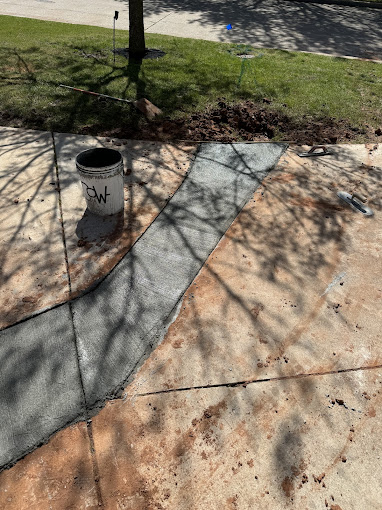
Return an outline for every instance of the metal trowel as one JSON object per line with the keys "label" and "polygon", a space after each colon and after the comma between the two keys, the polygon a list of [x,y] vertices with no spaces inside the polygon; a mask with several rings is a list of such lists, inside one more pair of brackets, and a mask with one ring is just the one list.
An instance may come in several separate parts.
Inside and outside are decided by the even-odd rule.
{"label": "metal trowel", "polygon": [[372,211],[368,206],[363,205],[367,200],[366,198],[356,193],[350,194],[346,192],[340,191],[337,194],[338,197],[343,200],[347,203],[355,210],[360,212],[365,215],[369,216],[374,215]]}
{"label": "metal trowel", "polygon": [[[307,152],[297,154],[301,157],[308,157],[328,155],[333,155],[334,153],[326,148],[326,146],[320,145],[315,145]],[[320,152],[316,152],[315,153],[316,149],[322,149],[322,151]]]}

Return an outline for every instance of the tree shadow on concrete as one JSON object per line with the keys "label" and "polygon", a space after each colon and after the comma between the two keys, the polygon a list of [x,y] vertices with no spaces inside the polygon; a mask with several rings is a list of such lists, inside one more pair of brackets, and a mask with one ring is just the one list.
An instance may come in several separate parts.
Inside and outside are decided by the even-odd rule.
{"label": "tree shadow on concrete", "polygon": [[[329,437],[335,434],[337,420],[320,413],[325,402],[313,378],[297,379],[293,384],[287,378],[306,373],[332,371],[351,366],[352,357],[333,358],[333,350],[345,349],[342,340],[343,327],[349,336],[355,338],[355,327],[344,313],[333,311],[320,315],[322,336],[318,346],[308,340],[320,310],[333,307],[335,298],[325,294],[325,290],[341,269],[339,254],[349,256],[357,247],[353,229],[354,215],[339,202],[335,193],[339,187],[360,187],[368,197],[374,196],[373,207],[378,214],[382,205],[375,194],[381,179],[380,169],[354,159],[351,172],[340,167],[352,156],[346,150],[337,160],[328,160],[325,172],[307,171],[302,162],[299,168],[264,180],[262,190],[254,196],[260,207],[246,208],[208,260],[184,297],[180,313],[156,354],[152,355],[127,392],[130,405],[113,412],[106,408],[94,420],[97,439],[116,435],[109,449],[114,452],[121,447],[121,437],[125,437],[126,452],[117,458],[126,473],[132,464],[142,487],[147,487],[145,504],[165,504],[167,494],[172,505],[193,509],[209,500],[212,486],[201,479],[200,455],[217,467],[211,477],[217,481],[231,473],[232,451],[238,443],[237,463],[232,465],[233,475],[245,464],[259,457],[272,471],[272,478],[266,481],[287,505],[292,504],[299,480],[304,483],[308,448],[304,441],[306,412],[310,411]],[[252,384],[269,378],[276,379],[274,391],[270,394],[266,387]],[[210,504],[211,509],[221,507],[223,499],[213,491],[214,500]],[[314,471],[324,467],[331,462],[330,454],[324,461],[312,463]],[[117,498],[103,485],[108,500],[124,501],[122,494]],[[110,465],[107,451],[98,456],[103,466]],[[123,487],[117,470],[111,470],[117,487]],[[126,498],[135,494],[137,509],[142,501],[132,487]],[[232,245],[232,257],[225,257],[224,247]],[[378,357],[375,351],[368,360],[373,365]],[[362,396],[357,388],[355,398],[361,406]],[[253,278],[251,294],[240,289],[250,285]],[[184,489],[178,489],[174,481],[180,482],[181,475]],[[359,344],[360,352],[356,364],[364,363]],[[342,446],[337,446],[332,455],[334,460]],[[237,414],[242,418],[240,429],[235,419]],[[238,485],[231,481],[232,491],[238,491]],[[192,247],[186,246],[192,256],[197,256]],[[283,403],[287,394],[291,403]],[[352,340],[346,339],[346,350]],[[350,393],[356,389],[349,383]],[[274,295],[269,302],[270,288]],[[343,393],[349,382],[344,381]]]}
{"label": "tree shadow on concrete", "polygon": [[[175,491],[175,478],[182,477],[182,508],[198,508],[210,490],[200,491],[200,467],[195,458],[198,441],[202,440],[218,467],[235,446],[235,434],[243,434],[249,445],[245,462],[250,462],[267,438],[272,422],[267,415],[277,408],[282,382],[274,397],[257,395],[249,391],[257,380],[290,376],[309,371],[342,368],[347,360],[333,361],[331,339],[324,335],[318,351],[305,339],[308,329],[303,325],[314,323],[319,310],[332,303],[331,297],[321,296],[340,268],[339,254],[350,254],[355,247],[350,235],[354,218],[337,200],[335,193],[337,186],[358,186],[368,197],[376,197],[373,206],[376,212],[381,210],[377,192],[380,186],[381,171],[371,165],[363,166],[345,150],[337,159],[329,159],[324,173],[308,171],[302,166],[264,179],[261,188],[253,197],[257,205],[245,208],[226,233],[222,229],[218,213],[224,202],[230,207],[236,203],[238,189],[233,188],[232,195],[224,199],[219,193],[211,194],[208,189],[197,191],[209,197],[214,215],[204,217],[204,233],[217,233],[224,238],[208,259],[206,264],[180,227],[178,231],[179,254],[185,260],[196,260],[203,268],[184,296],[179,314],[157,353],[158,362],[151,357],[141,379],[136,379],[124,413],[115,411],[115,423],[106,415],[119,400],[103,409],[105,442],[95,416],[93,432],[104,500],[134,501],[134,508],[149,508],[167,501],[174,506],[168,486]],[[283,450],[290,442],[299,461],[304,455],[297,430],[288,432],[281,421],[279,441],[274,443],[274,457],[270,459],[279,485],[293,474],[294,463]],[[112,303],[103,301],[103,319],[111,323],[99,357],[101,361],[112,355],[113,344],[124,327],[127,343],[140,343],[128,335],[134,321],[127,324],[125,316],[114,323]],[[175,226],[199,221],[200,217],[188,207],[178,210],[170,208]],[[297,400],[319,402],[319,396],[311,382],[306,380],[299,385]],[[158,342],[151,330],[152,338],[132,371],[125,374],[128,383]],[[138,325],[144,316],[147,304],[143,296],[130,315]],[[132,473],[123,494],[110,494],[111,480],[120,485],[126,472]],[[249,414],[260,422],[251,429],[244,424],[240,430],[234,416],[240,416],[244,423]],[[155,189],[142,187],[147,200],[163,200]],[[132,276],[142,263],[130,252],[129,260]],[[192,392],[199,392],[198,414],[186,403],[197,399]],[[215,386],[221,391],[210,404],[207,394]],[[227,477],[225,467],[218,468],[208,476]],[[239,455],[229,472],[240,471],[242,460]],[[144,266],[145,276],[149,279],[154,267],[147,262]],[[293,410],[289,420],[300,423],[300,415]],[[158,292],[158,301],[166,302],[168,297],[162,290]],[[335,319],[345,324],[346,318],[340,310]],[[110,395],[122,392],[123,384],[110,390]],[[351,172],[341,166],[344,161],[353,163]],[[324,325],[330,328],[333,320],[324,315]],[[104,403],[100,400],[92,412],[97,413]],[[167,264],[167,278],[171,278],[171,264]],[[162,179],[158,170],[151,177]],[[332,425],[329,421],[326,428],[330,435]],[[100,378],[105,375],[95,367]],[[102,448],[102,444],[111,444],[110,448]],[[288,497],[288,489],[280,493]],[[133,186],[129,192],[134,200]],[[131,291],[131,282],[125,282]]]}
{"label": "tree shadow on concrete", "polygon": [[[58,180],[54,163],[52,134],[6,129],[7,141],[1,148],[2,168],[1,290],[3,294],[2,305],[2,327],[8,327],[0,333],[3,339],[1,354],[2,373],[1,382],[1,396],[6,416],[3,421],[1,458],[4,466],[40,445],[46,438],[46,423],[57,418],[49,403],[51,389],[56,388],[58,395],[54,400],[69,397],[73,402],[63,402],[60,428],[73,420],[73,408],[78,420],[85,409],[79,402],[81,391],[76,368],[76,361],[70,323],[64,324],[55,318],[49,330],[50,336],[46,339],[42,329],[38,340],[35,332],[43,327],[45,314],[40,312],[44,307],[60,310],[59,303],[67,301],[72,295],[69,282],[77,293],[86,290],[86,282],[75,273],[77,264],[79,275],[89,272],[86,256],[94,245],[93,258],[98,266],[90,279],[104,276],[124,255],[162,209],[182,181],[188,164],[190,147],[184,151],[156,143],[129,142],[129,150],[122,150],[125,161],[125,229],[114,218],[95,229],[83,220],[84,200],[79,207],[72,207],[69,202],[77,198],[72,186],[78,187],[77,199],[82,191],[75,168],[74,158],[84,147],[88,138],[68,135],[65,140],[56,139],[55,147],[59,165]],[[36,398],[35,408],[21,411],[26,403],[28,385],[38,388],[42,381],[47,389]],[[66,237],[69,260],[66,268],[62,228],[70,225],[74,218],[73,237]],[[41,434],[37,441],[32,431],[25,435],[24,430],[33,431],[42,419]],[[102,257],[114,248],[113,261],[108,265]],[[63,371],[68,379],[69,385],[64,392]],[[45,419],[41,414],[42,407],[51,418]],[[60,270],[66,285],[62,290]],[[37,329],[27,331],[32,321]],[[37,316],[23,323],[32,313]],[[19,451],[15,458],[12,452],[14,448]],[[97,246],[102,240],[105,246]],[[99,146],[106,141],[98,140]],[[19,326],[10,326],[17,321]],[[61,343],[58,350],[55,342]],[[20,362],[20,369],[14,369]],[[8,443],[12,445],[7,453]],[[118,247],[121,235],[123,239]]]}

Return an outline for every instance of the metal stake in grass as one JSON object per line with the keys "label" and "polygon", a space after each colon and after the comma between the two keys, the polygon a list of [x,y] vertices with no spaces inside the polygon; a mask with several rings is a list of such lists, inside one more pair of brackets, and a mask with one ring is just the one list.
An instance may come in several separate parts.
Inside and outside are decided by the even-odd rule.
{"label": "metal stake in grass", "polygon": [[240,86],[242,77],[244,73],[245,67],[245,66],[250,63],[247,60],[243,59],[242,61],[241,70],[239,78],[237,85],[237,88],[241,87]]}
{"label": "metal stake in grass", "polygon": [[[246,65],[248,65],[249,68],[250,66],[250,62],[246,60],[246,58],[244,57],[250,58],[260,58],[264,55],[261,53],[255,56],[250,55],[246,50],[245,53],[241,55],[236,55],[243,59],[242,60],[241,70],[237,85],[237,88],[240,88],[241,80],[245,70]],[[255,82],[256,84],[256,79]]]}
{"label": "metal stake in grass", "polygon": [[118,18],[119,11],[115,11],[115,14],[113,20],[113,47],[114,61],[114,65],[115,63],[115,23]]}

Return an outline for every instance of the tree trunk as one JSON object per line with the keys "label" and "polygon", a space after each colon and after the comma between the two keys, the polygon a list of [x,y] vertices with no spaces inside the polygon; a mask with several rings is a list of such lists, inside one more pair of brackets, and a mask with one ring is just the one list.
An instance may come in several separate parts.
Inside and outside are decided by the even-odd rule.
{"label": "tree trunk", "polygon": [[143,0],[129,0],[129,55],[133,57],[143,57],[145,53],[145,37],[144,32],[143,9]]}

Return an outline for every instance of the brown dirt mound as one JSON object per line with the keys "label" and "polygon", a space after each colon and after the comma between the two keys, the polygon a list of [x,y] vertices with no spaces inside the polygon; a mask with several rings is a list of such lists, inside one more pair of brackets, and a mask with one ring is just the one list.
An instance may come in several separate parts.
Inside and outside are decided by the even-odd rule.
{"label": "brown dirt mound", "polygon": [[[382,125],[376,128],[366,125],[361,129],[352,126],[347,120],[335,119],[331,117],[316,117],[305,115],[297,121],[293,119],[285,112],[273,110],[271,106],[271,100],[264,98],[262,104],[246,101],[233,105],[228,104],[224,98],[220,98],[216,108],[209,108],[204,112],[194,114],[182,119],[172,120],[168,117],[158,118],[152,121],[148,121],[137,111],[137,126],[126,125],[111,129],[104,126],[102,122],[83,127],[78,133],[99,136],[107,136],[117,138],[168,141],[184,140],[195,141],[213,141],[226,142],[249,141],[272,141],[277,134],[278,139],[301,145],[330,144],[351,142],[355,140],[371,143],[382,142]],[[26,127],[34,129],[45,129],[45,120],[34,111],[28,119],[20,119],[0,111],[0,126]]]}
{"label": "brown dirt mound", "polygon": [[[163,140],[167,141],[179,139],[201,141],[213,141],[228,142],[244,140],[253,141],[261,141],[272,140],[276,134],[283,140],[306,145],[345,143],[350,141],[361,135],[370,142],[381,141],[373,127],[366,126],[362,129],[353,126],[346,120],[337,120],[331,117],[315,117],[303,115],[302,121],[296,121],[292,119],[285,113],[273,110],[268,106],[263,106],[248,100],[236,105],[228,105],[223,97],[218,103],[218,107],[205,112],[191,115],[189,118],[172,121],[167,117],[149,122],[142,122],[141,127],[133,132],[128,129],[114,130],[106,135],[115,137],[141,139]],[[271,103],[268,99],[264,98],[263,103]]]}

